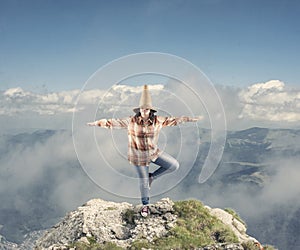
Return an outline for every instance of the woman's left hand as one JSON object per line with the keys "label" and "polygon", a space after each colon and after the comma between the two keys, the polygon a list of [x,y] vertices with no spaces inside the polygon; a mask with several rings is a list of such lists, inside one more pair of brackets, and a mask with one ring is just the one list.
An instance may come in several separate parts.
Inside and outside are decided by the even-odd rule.
{"label": "woman's left hand", "polygon": [[89,126],[97,126],[97,124],[98,126],[97,121],[93,122],[90,122],[85,125]]}
{"label": "woman's left hand", "polygon": [[197,116],[193,118],[192,117],[190,121],[192,122],[196,122],[200,120],[203,120],[204,117],[202,116]]}

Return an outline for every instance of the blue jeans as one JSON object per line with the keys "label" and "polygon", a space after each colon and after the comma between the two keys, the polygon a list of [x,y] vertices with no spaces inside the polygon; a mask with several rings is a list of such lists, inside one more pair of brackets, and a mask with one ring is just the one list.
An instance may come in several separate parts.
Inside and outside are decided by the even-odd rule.
{"label": "blue jeans", "polygon": [[[153,163],[159,166],[160,166],[157,170],[152,173],[153,179],[154,180],[158,178],[163,175],[170,173],[178,169],[179,168],[179,164],[177,160],[170,155],[164,152],[161,152],[158,157]],[[149,167],[147,166],[135,166],[139,177],[140,187],[141,196],[142,204],[145,205],[149,204]]]}

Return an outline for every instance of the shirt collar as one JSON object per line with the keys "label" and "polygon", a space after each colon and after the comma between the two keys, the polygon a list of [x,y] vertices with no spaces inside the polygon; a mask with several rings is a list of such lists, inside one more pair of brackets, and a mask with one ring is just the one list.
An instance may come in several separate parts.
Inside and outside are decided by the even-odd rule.
{"label": "shirt collar", "polygon": [[137,123],[140,125],[152,125],[153,123],[153,121],[149,118],[145,121],[143,120],[141,116],[139,116],[137,120]]}

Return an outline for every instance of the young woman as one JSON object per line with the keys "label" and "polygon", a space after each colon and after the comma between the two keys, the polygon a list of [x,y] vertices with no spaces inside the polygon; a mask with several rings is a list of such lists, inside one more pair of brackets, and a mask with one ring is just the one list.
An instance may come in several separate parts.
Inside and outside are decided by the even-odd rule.
{"label": "young woman", "polygon": [[[88,123],[89,126],[98,126],[106,128],[126,128],[128,132],[128,159],[130,163],[134,165],[139,176],[140,184],[141,199],[143,206],[141,210],[141,215],[145,217],[149,215],[149,190],[153,181],[165,174],[170,173],[178,169],[179,165],[177,160],[165,152],[159,150],[157,146],[160,129],[167,126],[173,126],[185,122],[194,122],[199,120],[201,118],[179,117],[165,117],[154,115],[157,111],[153,108],[150,94],[147,85],[144,85],[139,107],[134,109],[135,115],[124,119],[103,119],[93,122]],[[149,166],[152,162],[160,167],[152,173],[149,172]]]}

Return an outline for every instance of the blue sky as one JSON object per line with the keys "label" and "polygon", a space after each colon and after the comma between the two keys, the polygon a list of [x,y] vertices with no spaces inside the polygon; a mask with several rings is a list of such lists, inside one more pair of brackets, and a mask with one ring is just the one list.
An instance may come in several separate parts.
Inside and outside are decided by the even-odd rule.
{"label": "blue sky", "polygon": [[0,90],[18,86],[33,91],[40,91],[44,89],[55,91],[75,89],[81,88],[85,81],[99,68],[110,61],[129,54],[150,51],[169,53],[182,57],[198,66],[215,84],[241,86],[247,86],[257,82],[264,82],[275,78],[293,86],[299,86],[300,72],[299,68],[300,54],[300,2],[295,0],[285,1],[202,0],[196,1],[116,1],[26,0],[0,0]]}

